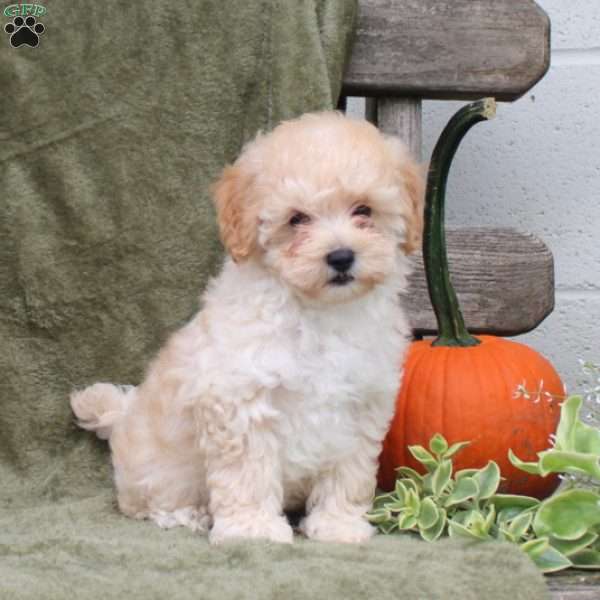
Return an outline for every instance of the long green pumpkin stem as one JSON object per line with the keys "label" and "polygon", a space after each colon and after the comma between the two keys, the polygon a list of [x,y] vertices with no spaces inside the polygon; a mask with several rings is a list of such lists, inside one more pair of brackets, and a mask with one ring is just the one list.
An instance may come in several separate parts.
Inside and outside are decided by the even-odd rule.
{"label": "long green pumpkin stem", "polygon": [[457,297],[450,280],[445,238],[444,215],[444,206],[447,180],[450,167],[455,154],[463,138],[472,126],[479,122],[493,118],[496,111],[495,99],[487,98],[468,105],[457,112],[448,123],[441,135],[432,154],[427,181],[423,251],[429,294],[438,324],[438,337],[431,345],[436,346],[473,346],[479,344],[479,340],[469,334],[466,328]]}

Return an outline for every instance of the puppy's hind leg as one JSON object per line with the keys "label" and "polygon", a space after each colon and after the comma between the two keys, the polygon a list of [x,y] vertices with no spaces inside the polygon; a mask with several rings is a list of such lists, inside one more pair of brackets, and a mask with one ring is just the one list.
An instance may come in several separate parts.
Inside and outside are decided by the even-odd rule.
{"label": "puppy's hind leg", "polygon": [[207,500],[202,479],[197,470],[192,468],[192,464],[186,465],[171,462],[163,456],[156,457],[151,466],[142,462],[134,464],[130,458],[125,465],[117,452],[113,457],[118,506],[124,515],[137,519],[149,519],[165,530],[179,526],[187,527],[195,532],[207,533],[211,524],[211,519],[207,509]]}
{"label": "puppy's hind leg", "polygon": [[183,526],[188,528],[195,532],[203,533],[207,533],[211,525],[212,520],[209,514],[206,506],[197,507],[193,506],[185,506],[187,507],[178,508],[172,511],[167,511],[159,509],[151,510],[148,514],[148,518],[155,522],[158,526],[164,529],[168,529],[178,526]]}
{"label": "puppy's hind leg", "polygon": [[[207,509],[207,502],[201,481],[197,479],[198,473],[184,466],[155,463],[155,468],[144,476],[142,465],[137,472],[130,470],[126,473],[122,469],[118,459],[113,455],[118,504],[121,512],[130,517],[138,519],[149,519],[165,530],[179,526],[186,527],[197,533],[207,533],[210,528],[212,520]],[[168,470],[171,474],[161,479],[160,473]]]}
{"label": "puppy's hind leg", "polygon": [[[119,508],[125,515],[138,519],[150,519],[162,528],[184,526],[194,531],[207,532],[211,523],[206,508],[208,502],[206,489],[204,463],[195,443],[193,419],[190,415],[181,414],[175,417],[175,422],[169,422],[168,418],[155,418],[144,410],[133,410],[124,420],[117,424],[110,441]],[[169,433],[176,434],[170,439]]]}
{"label": "puppy's hind leg", "polygon": [[161,527],[185,526],[195,531],[208,531],[211,522],[206,507],[208,502],[206,489],[204,461],[196,445],[196,427],[191,408],[176,410],[168,403],[161,402],[165,392],[160,386],[154,392],[143,385],[139,387],[117,386],[105,383],[99,383],[71,394],[71,405],[81,427],[95,432],[98,437],[108,440],[110,444],[118,504],[122,513],[134,519],[151,519]]}

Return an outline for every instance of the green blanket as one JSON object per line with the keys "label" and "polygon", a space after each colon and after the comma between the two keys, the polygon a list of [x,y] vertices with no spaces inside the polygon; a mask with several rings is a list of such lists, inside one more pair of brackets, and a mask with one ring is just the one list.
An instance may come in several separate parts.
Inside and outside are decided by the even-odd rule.
{"label": "green blanket", "polygon": [[0,43],[0,598],[266,598],[361,597],[446,598],[538,598],[544,586],[531,564],[514,549],[493,545],[462,549],[450,544],[430,546],[408,539],[379,539],[364,547],[340,547],[301,542],[290,548],[258,544],[209,550],[206,540],[183,530],[165,532],[148,523],[132,522],[115,510],[106,444],[75,427],[68,403],[69,391],[99,380],[138,383],[148,361],[168,335],[198,308],[198,294],[222,257],[207,184],[256,132],[306,111],[334,107],[351,38],[356,8],[354,0],[185,0],[170,3],[151,0],[136,2],[49,2],[47,14],[36,17],[46,27],[37,47],[11,47],[6,33]]}
{"label": "green blanket", "polygon": [[205,538],[183,529],[161,530],[154,525],[121,517],[114,509],[111,493],[107,493],[92,498],[12,510],[0,517],[0,598],[20,600],[94,600],[98,599],[183,600],[483,600],[534,600],[545,597],[545,586],[534,565],[522,556],[517,548],[495,543],[458,544],[448,540],[431,545],[403,536],[380,536],[362,546],[316,543],[298,538],[293,546],[253,542],[210,548]]}

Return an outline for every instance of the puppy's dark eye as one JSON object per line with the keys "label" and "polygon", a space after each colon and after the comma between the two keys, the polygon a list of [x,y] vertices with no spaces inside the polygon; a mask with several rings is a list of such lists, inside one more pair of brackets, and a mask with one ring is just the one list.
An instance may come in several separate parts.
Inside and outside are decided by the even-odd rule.
{"label": "puppy's dark eye", "polygon": [[356,207],[351,215],[356,216],[361,216],[370,217],[372,213],[372,212],[371,208],[365,205],[361,205],[357,207]]}
{"label": "puppy's dark eye", "polygon": [[300,212],[295,212],[288,222],[290,226],[295,227],[302,224],[306,224],[310,222],[310,217],[304,213]]}

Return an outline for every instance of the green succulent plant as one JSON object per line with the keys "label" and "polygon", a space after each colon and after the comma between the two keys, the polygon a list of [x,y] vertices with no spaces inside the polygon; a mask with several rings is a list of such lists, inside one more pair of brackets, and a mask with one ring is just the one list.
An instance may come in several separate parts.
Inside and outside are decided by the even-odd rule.
{"label": "green succulent plant", "polygon": [[[383,533],[414,532],[430,543],[445,535],[474,540],[503,540],[519,544],[544,573],[574,567],[586,569],[600,569],[600,494],[588,489],[569,487],[542,501],[530,497],[497,493],[501,478],[499,466],[491,460],[484,468],[454,471],[452,457],[470,442],[461,442],[449,445],[442,435],[437,434],[430,440],[429,449],[419,446],[409,446],[410,452],[426,471],[422,474],[408,467],[399,467],[394,491],[376,497],[367,518]],[[582,400],[580,396],[572,396],[563,403],[554,447],[540,453],[538,462],[525,463],[510,452],[511,462],[520,469],[543,476],[549,473],[583,473],[592,478],[600,479],[600,431],[581,422],[579,416]]]}

